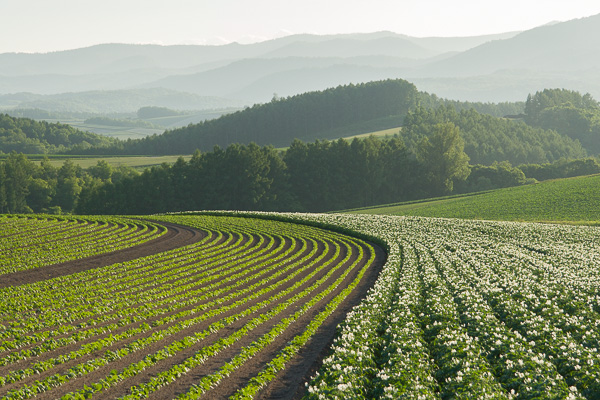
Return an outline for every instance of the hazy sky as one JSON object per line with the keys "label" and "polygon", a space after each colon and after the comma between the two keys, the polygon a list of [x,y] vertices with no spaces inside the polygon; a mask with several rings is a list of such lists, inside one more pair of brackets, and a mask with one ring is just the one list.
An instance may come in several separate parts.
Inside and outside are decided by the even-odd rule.
{"label": "hazy sky", "polygon": [[468,36],[528,29],[556,20],[560,21],[600,14],[600,0],[367,0],[166,0],[0,0],[0,52],[44,52],[76,48],[102,43],[210,44],[219,44],[234,41],[246,43],[297,33],[329,34],[388,30],[413,36]]}

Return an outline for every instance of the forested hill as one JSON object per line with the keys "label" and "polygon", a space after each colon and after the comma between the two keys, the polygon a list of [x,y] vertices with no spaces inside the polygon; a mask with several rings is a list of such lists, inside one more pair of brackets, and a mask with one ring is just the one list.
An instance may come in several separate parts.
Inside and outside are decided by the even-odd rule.
{"label": "forested hill", "polygon": [[[407,112],[416,106],[420,94],[414,85],[404,80],[387,80],[355,85],[351,84],[317,92],[311,92],[282,99],[275,98],[271,102],[253,107],[212,120],[141,139],[128,141],[113,149],[113,153],[134,154],[190,154],[196,149],[203,151],[211,150],[215,145],[225,147],[232,143],[256,143],[260,145],[288,146],[295,137],[307,142],[317,139],[338,139],[344,127],[392,116],[391,127],[400,125]],[[106,149],[99,149],[97,153],[106,153]]]}
{"label": "forested hill", "polygon": [[8,153],[13,151],[31,154],[44,154],[61,153],[70,150],[80,151],[93,146],[97,148],[101,148],[116,144],[117,140],[88,132],[83,132],[65,124],[34,121],[33,119],[12,117],[5,114],[0,114],[0,152]]}
{"label": "forested hill", "polygon": [[419,107],[413,111],[409,112],[405,119],[401,136],[408,148],[415,152],[424,137],[429,137],[437,124],[451,122],[459,128],[461,137],[464,141],[464,151],[469,156],[471,164],[491,165],[495,162],[507,161],[514,165],[530,163],[542,163],[553,162],[561,159],[573,159],[582,158],[589,154],[597,154],[588,151],[581,145],[580,141],[551,129],[544,129],[529,125],[521,121],[514,121],[504,118],[499,118],[479,113],[473,109],[464,109],[458,113],[455,106],[450,105],[434,108],[428,108]]}
{"label": "forested hill", "polygon": [[[523,112],[525,103],[474,103],[445,100],[433,95],[417,91],[414,85],[406,81],[398,79],[340,86],[322,91],[310,92],[282,99],[275,97],[269,103],[255,105],[244,110],[215,119],[173,130],[167,131],[163,134],[120,143],[109,149],[103,147],[86,149],[85,154],[130,154],[153,155],[190,154],[195,150],[208,151],[217,146],[224,148],[233,143],[272,145],[276,147],[287,147],[295,138],[307,142],[319,139],[333,140],[351,135],[397,127],[403,124],[405,116],[419,105],[432,109],[444,104],[459,110],[472,108],[480,112],[498,117],[508,114],[518,114]],[[77,148],[77,153],[83,153]]]}

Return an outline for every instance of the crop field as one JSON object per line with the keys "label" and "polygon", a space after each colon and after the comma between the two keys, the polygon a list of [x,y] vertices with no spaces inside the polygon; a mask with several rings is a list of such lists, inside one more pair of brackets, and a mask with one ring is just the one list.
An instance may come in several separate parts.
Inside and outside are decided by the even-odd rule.
{"label": "crop field", "polygon": [[[598,227],[411,217],[336,214],[227,213],[153,216],[151,224],[171,235],[171,229],[187,227],[197,233],[184,244],[137,258],[27,284],[11,285],[0,289],[0,396],[7,399],[164,398],[236,398],[379,399],[600,399],[600,231]],[[20,231],[15,227],[7,237]]]}
{"label": "crop field", "polygon": [[388,244],[388,259],[377,282],[364,301],[348,315],[330,353],[308,387],[310,399],[386,398],[423,399],[600,399],[600,229],[593,227],[383,216],[307,215],[301,218],[333,224],[380,238]]}
{"label": "crop field", "polygon": [[92,217],[77,219],[58,218],[50,216],[38,216],[34,218],[27,218],[8,216],[0,216],[0,275],[30,269],[114,251],[130,246],[137,245],[164,234],[164,230],[155,224],[115,217],[104,218],[100,217]]}
{"label": "crop field", "polygon": [[[43,399],[114,398],[137,399],[250,397],[278,377],[268,389],[274,394],[301,386],[301,380],[332,336],[336,325],[345,318],[340,309],[359,302],[357,294],[373,283],[377,275],[376,260],[381,264],[383,253],[365,241],[317,228],[281,222],[230,217],[163,216],[147,226],[189,226],[198,233],[193,243],[154,254],[37,282],[0,288],[0,397],[8,399],[39,398]],[[7,236],[15,235],[45,237],[34,230],[21,230],[15,225]],[[51,238],[57,229],[54,221],[40,219]],[[8,222],[35,223],[33,219],[19,218]],[[312,349],[295,358],[308,341]],[[64,248],[71,250],[70,242],[65,241]],[[287,375],[277,375],[285,367]]]}

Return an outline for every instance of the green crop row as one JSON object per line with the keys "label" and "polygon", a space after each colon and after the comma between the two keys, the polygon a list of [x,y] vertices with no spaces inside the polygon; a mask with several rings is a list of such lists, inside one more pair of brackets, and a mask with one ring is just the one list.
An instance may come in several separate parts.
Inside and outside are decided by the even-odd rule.
{"label": "green crop row", "polygon": [[[12,399],[29,398],[43,392],[62,393],[50,396],[66,398],[88,398],[106,391],[128,391],[130,396],[152,393],[203,364],[203,360],[248,340],[252,345],[242,345],[237,356],[212,378],[214,386],[231,371],[245,363],[318,303],[325,301],[328,305],[291,345],[286,346],[274,362],[281,366],[315,333],[317,328],[350,291],[343,282],[361,265],[361,272],[351,280],[351,289],[357,284],[373,259],[375,251],[363,252],[369,245],[335,233],[302,225],[248,218],[165,216],[155,218],[199,228],[207,234],[200,242],[167,252],[33,284],[0,289],[0,309],[5,316],[0,327],[0,396]],[[143,386],[127,389],[128,380],[157,367],[159,372]],[[75,390],[80,378],[93,373],[100,378]],[[191,351],[197,355],[174,365],[169,361]],[[120,370],[113,369],[113,363],[130,358],[132,363]],[[271,334],[255,336],[262,329],[272,330]],[[158,345],[159,351],[147,351]],[[340,291],[345,294],[333,296]]]}
{"label": "green crop row", "polygon": [[160,236],[165,233],[165,229],[153,223],[136,221],[115,217],[82,217],[75,220],[54,219],[49,216],[45,218],[39,216],[35,218],[0,218],[0,229],[4,230],[5,226],[10,231],[16,221],[24,222],[18,226],[22,233],[0,237],[0,274],[9,273],[36,268],[117,250],[136,245]]}

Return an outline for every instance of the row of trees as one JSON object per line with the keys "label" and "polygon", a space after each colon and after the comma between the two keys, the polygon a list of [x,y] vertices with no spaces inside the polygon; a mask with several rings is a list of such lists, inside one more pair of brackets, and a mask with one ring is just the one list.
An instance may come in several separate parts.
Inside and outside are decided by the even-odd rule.
{"label": "row of trees", "polygon": [[422,140],[416,152],[409,151],[399,136],[388,139],[369,138],[308,143],[295,140],[286,151],[278,151],[270,146],[232,144],[225,149],[216,148],[211,152],[202,153],[198,150],[187,163],[181,158],[171,166],[166,164],[146,170],[141,175],[83,189],[77,211],[81,213],[136,214],[205,209],[261,210],[318,212],[353,208],[452,193],[456,188],[473,189],[515,185],[526,182],[522,172],[510,182],[503,170],[513,168],[508,165],[483,166],[476,176],[477,182],[469,182],[468,177],[471,171],[458,128],[450,123],[436,125],[431,136]]}
{"label": "row of trees", "polygon": [[600,164],[596,159],[564,160],[549,164],[530,164],[513,167],[509,162],[495,163],[489,166],[468,164],[468,158],[462,150],[458,128],[449,122],[435,127],[433,135],[420,143],[416,153],[410,151],[399,137],[388,139],[373,138],[305,143],[297,140],[284,152],[256,145],[230,145],[226,149],[216,148],[211,152],[196,152],[188,162],[181,158],[172,165],[165,164],[145,170],[142,174],[128,167],[113,168],[105,161],[84,170],[69,160],[55,168],[47,158],[36,164],[21,154],[13,153],[0,162],[0,213],[44,212],[49,213],[74,212],[84,214],[144,214],[160,212],[205,209],[273,210],[280,211],[331,211],[415,199],[452,193],[464,193],[520,185],[532,180],[600,173]]}
{"label": "row of trees", "polygon": [[562,158],[573,159],[584,158],[587,154],[580,142],[551,130],[533,127],[521,122],[479,113],[473,109],[458,111],[452,106],[442,106],[434,109],[419,107],[406,116],[401,133],[404,140],[409,148],[415,149],[423,138],[431,135],[431,131],[439,123],[451,122],[457,126],[465,143],[464,148],[472,164],[490,165],[496,162],[508,161],[513,165],[528,163],[544,163],[553,162]]}

